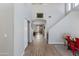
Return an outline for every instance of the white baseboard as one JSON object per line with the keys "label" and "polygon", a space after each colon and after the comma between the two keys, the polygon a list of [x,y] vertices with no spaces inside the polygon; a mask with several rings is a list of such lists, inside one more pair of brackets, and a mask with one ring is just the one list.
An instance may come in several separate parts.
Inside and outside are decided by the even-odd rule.
{"label": "white baseboard", "polygon": [[0,56],[8,56],[10,54],[6,52],[1,53],[3,52],[0,52]]}
{"label": "white baseboard", "polygon": [[22,57],[24,54],[24,49],[21,55]]}
{"label": "white baseboard", "polygon": [[22,57],[24,54],[25,48],[29,47],[28,46],[28,43],[24,48],[24,49],[21,55]]}
{"label": "white baseboard", "polygon": [[64,42],[48,42],[48,44],[64,44]]}

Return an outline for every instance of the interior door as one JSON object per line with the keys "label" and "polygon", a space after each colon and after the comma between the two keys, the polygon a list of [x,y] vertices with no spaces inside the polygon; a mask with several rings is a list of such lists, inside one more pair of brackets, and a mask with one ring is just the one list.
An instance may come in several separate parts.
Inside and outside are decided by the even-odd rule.
{"label": "interior door", "polygon": [[5,9],[7,9],[6,6],[7,8],[6,4],[0,4],[0,56],[3,55],[8,55],[8,47],[9,49],[8,43],[9,43],[7,35],[9,34],[7,34],[8,32],[8,26],[9,28],[8,23],[9,25],[8,20],[8,16],[7,15],[8,11]]}
{"label": "interior door", "polygon": [[[9,54],[13,51],[11,51],[13,46],[12,45],[11,47],[13,41],[11,40],[13,40],[13,35],[12,37],[13,32],[12,34],[13,30],[13,26],[12,28],[13,24],[12,26],[13,22],[13,8],[12,10],[13,7],[12,6],[14,5],[10,4],[9,4],[4,3],[0,4],[0,56],[3,55],[1,56],[7,55],[5,56],[10,55],[12,54]],[[12,42],[11,42],[11,41],[12,41]]]}

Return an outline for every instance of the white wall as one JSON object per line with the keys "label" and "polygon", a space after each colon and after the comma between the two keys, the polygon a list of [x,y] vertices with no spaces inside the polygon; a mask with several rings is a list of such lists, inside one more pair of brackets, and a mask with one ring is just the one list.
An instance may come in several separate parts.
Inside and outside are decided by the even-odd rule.
{"label": "white wall", "polygon": [[5,56],[10,55],[8,56],[13,55],[13,14],[14,16],[13,9],[13,4],[11,4],[1,3],[0,6],[0,56],[2,55],[4,55],[2,56],[7,55]]}
{"label": "white wall", "polygon": [[21,55],[24,49],[24,9],[23,4],[15,4],[14,7],[14,55]]}
{"label": "white wall", "polygon": [[32,17],[33,19],[36,18],[36,14],[39,13],[44,12],[43,9],[44,8],[43,5],[37,4],[32,5],[33,9],[32,7],[32,13],[33,11]]}
{"label": "white wall", "polygon": [[[29,20],[31,18],[31,14],[28,12],[30,12],[28,6],[26,4],[20,3],[22,4],[18,3],[20,4],[15,4],[14,9],[15,10],[14,13],[14,55],[21,55],[23,52],[25,48],[25,44],[27,47],[28,43],[27,44],[28,39],[27,34],[23,34],[28,32],[27,31],[26,32],[24,28],[25,24],[24,26],[25,21],[24,23],[25,19],[26,18],[27,18],[26,21],[29,17]],[[26,23],[26,30],[27,28],[27,21]]]}
{"label": "white wall", "polygon": [[75,36],[79,37],[79,26],[78,28],[79,24],[79,11],[73,11],[68,15],[61,21],[53,27],[50,29],[49,34],[49,43],[52,44],[63,44],[63,36],[65,33],[69,33],[74,37]]}
{"label": "white wall", "polygon": [[[55,24],[59,19],[60,21],[60,17],[61,19],[65,14],[65,4],[61,3],[54,3],[56,4],[47,5],[44,7],[45,11],[45,19],[47,19],[47,25],[46,23],[47,28],[51,28],[49,27],[53,26],[53,24]],[[50,16],[52,17],[49,17]]]}
{"label": "white wall", "polygon": [[[44,19],[47,20],[46,27],[47,25],[47,29],[48,28],[52,25],[58,20],[64,16],[65,14],[65,4],[63,3],[50,3],[52,4],[46,3],[48,4],[36,4],[32,5],[33,8],[32,13],[33,11],[32,18],[36,18],[36,13],[40,12],[44,13]],[[50,15],[51,17],[52,18],[49,17]]]}

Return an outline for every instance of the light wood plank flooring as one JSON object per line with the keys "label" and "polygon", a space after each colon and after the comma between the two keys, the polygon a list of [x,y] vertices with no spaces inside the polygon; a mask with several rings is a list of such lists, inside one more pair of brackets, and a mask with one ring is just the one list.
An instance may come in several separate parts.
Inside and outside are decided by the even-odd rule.
{"label": "light wood plank flooring", "polygon": [[38,35],[33,39],[32,44],[31,42],[27,48],[26,48],[24,52],[24,56],[65,56],[71,55],[73,54],[69,54],[71,53],[70,50],[68,54],[66,54],[66,47],[63,46],[65,45],[57,45],[47,44],[47,40],[45,40],[43,36],[39,34],[40,35]]}
{"label": "light wood plank flooring", "polygon": [[29,43],[29,45],[25,50],[24,56],[61,56],[61,55],[56,49],[53,45],[46,44],[46,45],[40,47],[38,46],[33,46],[35,45],[31,43],[30,45]]}

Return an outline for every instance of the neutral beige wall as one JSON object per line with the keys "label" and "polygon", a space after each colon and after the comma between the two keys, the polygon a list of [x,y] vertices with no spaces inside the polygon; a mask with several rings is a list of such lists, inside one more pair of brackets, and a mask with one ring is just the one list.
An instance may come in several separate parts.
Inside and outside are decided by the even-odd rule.
{"label": "neutral beige wall", "polygon": [[1,3],[0,4],[0,55],[12,55],[13,53],[12,54],[13,48],[13,4],[9,4],[3,3],[5,4]]}

